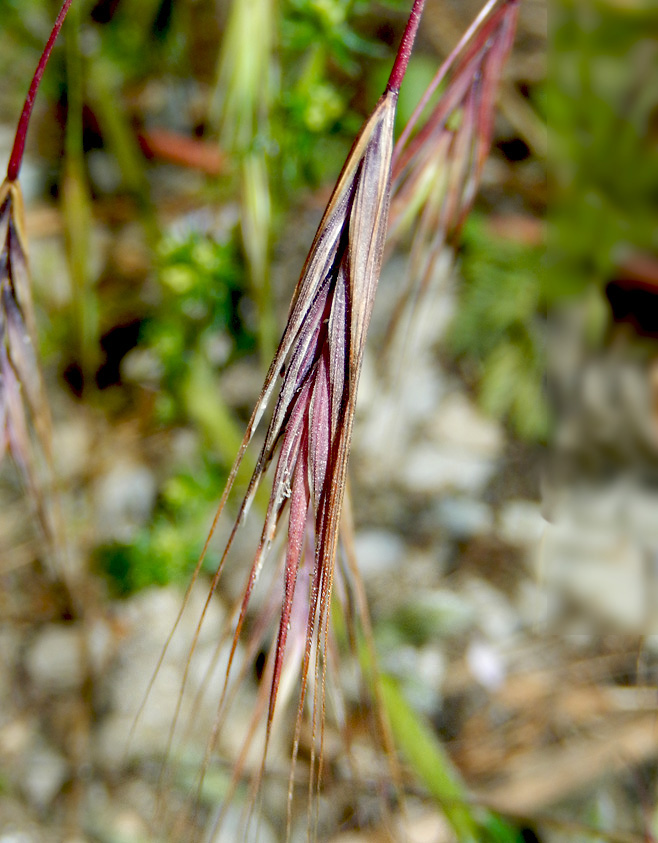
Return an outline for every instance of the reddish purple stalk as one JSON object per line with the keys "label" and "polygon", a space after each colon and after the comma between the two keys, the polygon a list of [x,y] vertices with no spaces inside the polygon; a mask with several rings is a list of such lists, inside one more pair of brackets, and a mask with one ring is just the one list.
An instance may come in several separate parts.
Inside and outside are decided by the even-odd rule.
{"label": "reddish purple stalk", "polygon": [[413,47],[421,16],[425,4],[425,0],[415,0],[409,17],[407,23],[393,67],[390,74],[386,89],[388,91],[399,91],[402,82],[405,75]]}
{"label": "reddish purple stalk", "polygon": [[7,180],[13,182],[18,178],[23,156],[27,132],[36,94],[55,42],[61,29],[72,0],[65,0],[61,8],[39,62],[31,83],[19,121],[7,171]]}

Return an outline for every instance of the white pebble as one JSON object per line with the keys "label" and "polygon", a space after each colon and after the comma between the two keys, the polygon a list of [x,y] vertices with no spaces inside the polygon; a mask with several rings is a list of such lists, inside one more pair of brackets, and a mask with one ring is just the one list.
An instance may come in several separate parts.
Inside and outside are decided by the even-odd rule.
{"label": "white pebble", "polygon": [[24,764],[22,783],[22,788],[31,803],[38,809],[43,809],[49,805],[60,791],[68,776],[69,771],[66,760],[49,748],[42,748],[29,755]]}
{"label": "white pebble", "polygon": [[28,649],[25,660],[26,670],[31,680],[43,693],[61,693],[79,688],[84,678],[83,651],[79,628],[73,625],[51,624],[41,629]]}

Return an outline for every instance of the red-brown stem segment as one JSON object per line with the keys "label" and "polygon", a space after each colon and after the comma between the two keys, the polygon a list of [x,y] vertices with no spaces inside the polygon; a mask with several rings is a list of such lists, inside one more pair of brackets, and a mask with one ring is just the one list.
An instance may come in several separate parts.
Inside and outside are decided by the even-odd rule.
{"label": "red-brown stem segment", "polygon": [[390,76],[385,90],[390,91],[398,92],[405,74],[412,51],[422,12],[425,4],[425,0],[414,0],[414,4],[410,14]]}
{"label": "red-brown stem segment", "polygon": [[39,61],[28,92],[19,121],[7,171],[7,180],[13,182],[18,178],[23,156],[27,132],[36,94],[55,42],[61,29],[72,0],[65,0],[58,15],[47,43]]}

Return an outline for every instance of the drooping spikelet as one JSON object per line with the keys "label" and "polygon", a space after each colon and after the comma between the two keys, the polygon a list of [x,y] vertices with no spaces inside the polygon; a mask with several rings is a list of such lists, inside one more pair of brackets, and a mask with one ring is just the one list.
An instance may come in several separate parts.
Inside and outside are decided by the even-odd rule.
{"label": "drooping spikelet", "polygon": [[[388,245],[392,246],[409,232],[413,231],[407,277],[388,336],[398,349],[406,340],[398,335],[407,333],[430,285],[436,263],[446,244],[455,241],[476,197],[492,138],[496,97],[503,70],[513,43],[519,8],[519,0],[489,0],[439,69],[398,140],[394,151],[390,232]],[[422,117],[438,90],[441,94],[427,117]]]}
{"label": "drooping spikelet", "polygon": [[[181,712],[192,658],[207,610],[240,527],[268,470],[272,467],[272,490],[242,595],[232,614],[231,643],[224,685],[201,777],[224,730],[242,678],[260,649],[270,650],[257,701],[210,835],[220,827],[242,776],[252,777],[245,823],[260,789],[277,707],[301,675],[288,793],[288,828],[291,821],[292,784],[307,697],[311,699],[310,794],[321,776],[326,673],[329,656],[329,615],[336,552],[359,377],[387,232],[393,171],[392,239],[408,225],[416,225],[412,250],[412,273],[425,288],[440,248],[457,232],[473,200],[491,138],[495,89],[513,37],[519,0],[491,0],[444,64],[393,152],[393,128],[399,87],[408,61],[423,2],[416,0],[387,88],[355,142],[324,213],[293,296],[287,323],[222,497],[204,552],[197,568],[198,573],[244,457],[269,404],[274,398],[274,407],[254,471],[218,565],[190,653],[179,702]],[[283,537],[284,549],[278,565],[283,574],[283,591],[270,593],[250,626],[245,657],[238,666],[237,650],[259,578],[277,537]],[[410,136],[434,90],[447,78],[447,84],[437,105],[415,136]],[[259,770],[247,759],[262,721],[265,725]],[[273,624],[276,629],[271,646],[266,643]],[[174,837],[188,828],[184,819]]]}
{"label": "drooping spikelet", "polygon": [[37,488],[32,467],[29,427],[32,419],[42,434],[46,433],[48,426],[43,384],[34,346],[35,332],[27,262],[22,196],[18,182],[5,181],[0,188],[0,409],[0,457],[8,446],[31,488]]}
{"label": "drooping spikelet", "polygon": [[72,0],[66,0],[61,8],[31,83],[19,122],[5,180],[0,187],[0,460],[8,449],[17,465],[34,503],[51,556],[55,559],[60,555],[61,545],[60,531],[52,502],[53,484],[50,412],[36,351],[36,332],[30,284],[22,194],[18,180],[29,122],[36,93],[55,41],[64,21]]}
{"label": "drooping spikelet", "polygon": [[[246,450],[275,392],[274,408],[249,486],[215,574],[208,600],[212,597],[239,527],[270,464],[275,463],[272,489],[259,541],[237,613],[219,720],[227,697],[235,653],[256,583],[276,536],[285,531],[284,593],[270,662],[265,741],[262,756],[264,766],[282,676],[288,664],[302,673],[291,767],[294,771],[309,680],[313,677],[313,748],[315,752],[315,728],[319,723],[321,757],[328,624],[336,551],[359,378],[367,332],[379,277],[388,222],[394,121],[399,91],[419,22],[424,0],[416,0],[386,89],[353,145],[321,221],[292,299],[288,320],[223,495],[210,536],[225,505]],[[244,751],[233,768],[233,786],[243,773]],[[288,642],[296,655],[296,665],[289,661]],[[288,801],[290,807],[293,777],[291,773]],[[256,790],[261,776],[255,776]]]}

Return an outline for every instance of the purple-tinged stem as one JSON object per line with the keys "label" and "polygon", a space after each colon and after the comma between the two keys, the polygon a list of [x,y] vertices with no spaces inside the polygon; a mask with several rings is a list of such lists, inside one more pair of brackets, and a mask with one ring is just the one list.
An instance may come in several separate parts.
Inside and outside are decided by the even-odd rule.
{"label": "purple-tinged stem", "polygon": [[411,11],[389,79],[386,90],[391,91],[398,92],[406,71],[413,47],[421,16],[425,4],[425,0],[414,0],[414,4]]}
{"label": "purple-tinged stem", "polygon": [[64,0],[64,1],[56,20],[45,48],[40,59],[28,92],[18,125],[7,171],[7,180],[11,182],[17,180],[22,161],[28,127],[36,94],[55,42],[59,34],[72,0]]}

